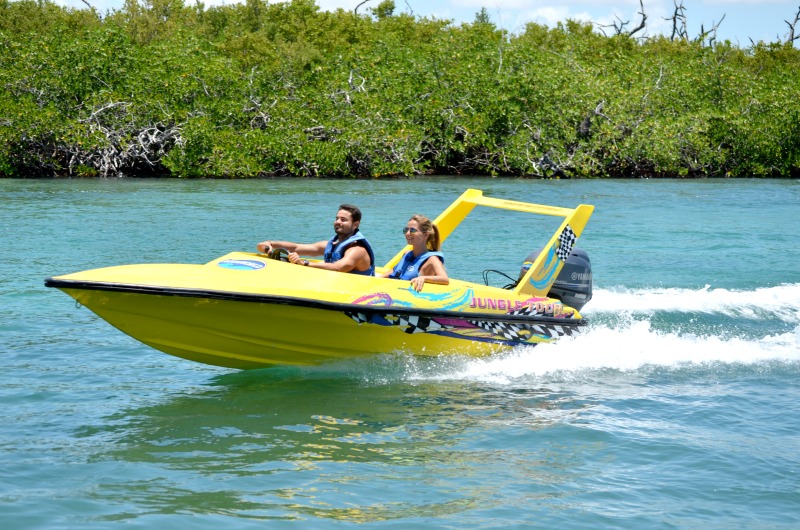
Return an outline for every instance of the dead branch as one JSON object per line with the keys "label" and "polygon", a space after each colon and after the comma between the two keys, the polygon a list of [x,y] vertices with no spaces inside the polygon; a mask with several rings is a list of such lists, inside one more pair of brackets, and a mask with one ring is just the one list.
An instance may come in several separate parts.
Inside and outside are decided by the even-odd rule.
{"label": "dead branch", "polygon": [[321,125],[317,126],[311,127],[304,129],[309,141],[335,141],[336,137],[341,134],[341,130],[334,127],[328,128],[324,126]]}
{"label": "dead branch", "polygon": [[78,123],[85,123],[94,122],[99,124],[99,116],[109,110],[119,107],[126,109],[131,103],[119,101],[121,102],[112,102],[104,106],[94,110],[92,112],[87,118],[83,119],[78,119]]}
{"label": "dead branch", "polygon": [[620,35],[624,34],[630,37],[642,30],[646,27],[646,22],[647,16],[644,11],[643,0],[640,0],[640,10],[638,13],[642,17],[638,26],[630,31],[625,31],[626,26],[630,23],[630,20],[624,21],[615,15],[615,17],[619,23],[613,21],[611,25],[598,25],[600,29],[607,27],[614,27],[614,35]]}
{"label": "dead branch", "polygon": [[580,138],[588,138],[592,135],[591,131],[592,119],[595,117],[600,117],[610,119],[603,112],[605,103],[602,99],[597,105],[594,110],[589,112],[583,119],[579,125],[577,133]]}
{"label": "dead branch", "polygon": [[[696,41],[702,43],[700,45],[712,47],[716,39],[716,33],[720,25],[726,16],[724,14],[721,19],[717,23],[712,22],[712,26],[710,30],[706,31],[701,23],[701,29]],[[706,38],[708,38],[708,42],[706,44]]]}
{"label": "dead branch", "polygon": [[670,40],[674,41],[676,37],[684,40],[688,40],[686,9],[683,4],[683,0],[679,4],[677,0],[673,0],[675,9],[672,17],[663,19],[672,22],[672,32],[670,38]]}
{"label": "dead branch", "polygon": [[795,15],[794,21],[790,23],[787,19],[785,22],[789,28],[789,32],[786,39],[785,43],[790,43],[800,38],[800,34],[796,34],[796,28],[799,21],[800,23],[800,7],[798,7],[798,11]]}
{"label": "dead branch", "polygon": [[642,17],[639,25],[628,33],[629,38],[636,33],[644,29],[646,26],[647,15],[645,13],[643,4],[643,0],[640,0],[640,10],[638,13]]}
{"label": "dead branch", "polygon": [[354,82],[354,71],[355,70],[351,69],[348,81],[351,91],[358,92],[366,92],[366,89],[364,87],[366,80],[365,78],[357,74],[356,73],[357,77],[362,81],[357,86]]}
{"label": "dead branch", "polygon": [[[567,176],[562,168],[563,164],[554,161],[549,157],[549,153],[544,153],[537,161],[531,161],[533,166],[537,172],[536,176],[547,178],[557,177],[558,178],[566,178]],[[548,175],[549,170],[553,171]]]}
{"label": "dead branch", "polygon": [[250,125],[251,129],[266,129],[268,124],[273,120],[269,112],[278,102],[277,98],[273,99],[271,104],[265,107],[261,97],[256,94],[257,89],[254,78],[258,67],[252,67],[248,81],[249,96],[248,97],[250,105],[243,106],[243,112],[254,116],[250,119]]}
{"label": "dead branch", "polygon": [[626,26],[631,21],[622,21],[619,17],[615,15],[615,17],[619,21],[618,25],[616,21],[609,25],[603,25],[597,24],[605,36],[605,31],[603,31],[603,28],[614,27],[614,35],[620,35]]}
{"label": "dead branch", "polygon": [[203,92],[204,92],[206,96],[211,97],[212,97],[212,95],[209,91],[208,87],[203,79],[200,78],[193,74],[190,76],[197,81],[202,85]]}
{"label": "dead branch", "polygon": [[354,9],[354,15],[357,15],[357,12],[360,7],[365,4],[371,1],[372,0],[362,0],[359,4],[358,3]]}
{"label": "dead branch", "polygon": [[89,136],[100,135],[106,139],[103,147],[85,148],[78,144],[56,144],[53,158],[62,158],[66,163],[66,168],[70,175],[74,173],[81,167],[93,169],[103,176],[121,174],[127,171],[157,170],[163,157],[175,146],[183,146],[182,128],[178,125],[157,123],[144,126],[137,125],[128,113],[129,102],[117,101],[93,108],[87,117],[78,120],[79,123],[87,124]]}
{"label": "dead branch", "polygon": [[[664,72],[664,67],[665,66],[661,65],[658,78],[654,84],[654,90],[660,90]],[[648,90],[641,98],[641,102],[643,106],[646,105],[650,95],[652,91]]]}

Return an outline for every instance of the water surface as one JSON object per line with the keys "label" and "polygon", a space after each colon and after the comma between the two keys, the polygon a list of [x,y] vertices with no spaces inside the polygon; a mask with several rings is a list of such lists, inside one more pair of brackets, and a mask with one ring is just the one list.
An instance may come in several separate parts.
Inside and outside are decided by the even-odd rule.
{"label": "water surface", "polygon": [[[4,528],[259,528],[337,528],[357,523],[368,528],[796,528],[800,523],[800,376],[800,236],[794,225],[800,217],[800,182],[748,180],[658,181],[559,181],[434,178],[402,181],[354,181],[0,180],[0,379],[0,516]],[[583,202],[597,207],[579,244],[592,258],[596,294],[584,312],[593,323],[581,337],[478,360],[459,356],[425,359],[387,353],[362,362],[241,372],[191,363],[157,352],[116,331],[62,293],[42,286],[46,276],[109,265],[151,262],[206,262],[232,250],[250,250],[264,238],[312,241],[329,238],[335,208],[344,201],[358,204],[364,212],[362,227],[383,264],[404,244],[400,230],[412,212],[435,216],[469,186],[493,196],[570,207]],[[449,274],[477,281],[488,267],[516,275],[525,256],[552,233],[552,227],[513,213],[488,211],[461,227],[445,245]]]}

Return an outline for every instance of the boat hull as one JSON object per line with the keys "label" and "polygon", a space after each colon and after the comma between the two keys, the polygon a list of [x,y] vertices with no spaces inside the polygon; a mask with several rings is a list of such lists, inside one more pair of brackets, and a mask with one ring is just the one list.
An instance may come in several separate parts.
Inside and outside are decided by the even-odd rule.
{"label": "boat hull", "polygon": [[96,285],[77,288],[59,287],[66,293],[121,331],[162,352],[196,362],[238,369],[260,368],[278,365],[315,365],[338,360],[397,352],[434,356],[452,354],[479,356],[489,355],[520,344],[535,344],[552,340],[558,336],[576,334],[579,323],[534,321],[510,323],[524,334],[513,337],[497,333],[510,325],[493,315],[457,315],[440,312],[382,308],[335,306],[327,307],[301,301],[250,297],[240,299],[194,292],[182,293],[162,293],[140,288],[133,290]]}

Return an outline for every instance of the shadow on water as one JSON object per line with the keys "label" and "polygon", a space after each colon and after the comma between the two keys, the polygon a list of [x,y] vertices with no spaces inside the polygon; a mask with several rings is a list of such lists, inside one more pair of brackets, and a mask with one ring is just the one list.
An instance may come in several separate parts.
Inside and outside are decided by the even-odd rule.
{"label": "shadow on water", "polygon": [[[173,397],[160,404],[123,411],[107,419],[102,428],[86,428],[79,436],[106,438],[105,449],[93,456],[94,463],[113,463],[124,468],[117,478],[104,477],[93,494],[99,501],[119,505],[102,519],[127,519],[176,513],[230,514],[251,519],[308,519],[374,521],[454,514],[479,507],[483,510],[509,502],[507,496],[546,499],[559,495],[560,485],[576,472],[581,443],[563,444],[563,437],[574,437],[579,415],[593,404],[569,393],[539,388],[503,388],[475,382],[410,380],[403,376],[403,359],[394,358],[371,370],[348,367],[258,370],[220,375],[190,394]],[[497,469],[508,470],[503,482],[496,479]],[[583,444],[599,443],[583,432]],[[522,487],[525,492],[502,493]]]}

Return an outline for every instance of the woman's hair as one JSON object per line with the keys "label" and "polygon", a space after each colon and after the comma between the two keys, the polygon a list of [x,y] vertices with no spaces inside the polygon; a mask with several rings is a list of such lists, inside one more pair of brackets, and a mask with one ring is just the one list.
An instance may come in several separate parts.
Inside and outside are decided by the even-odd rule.
{"label": "woman's hair", "polygon": [[438,228],[429,218],[419,214],[415,214],[409,219],[417,222],[422,232],[428,234],[426,245],[429,250],[435,251],[439,251],[441,247],[440,237]]}

